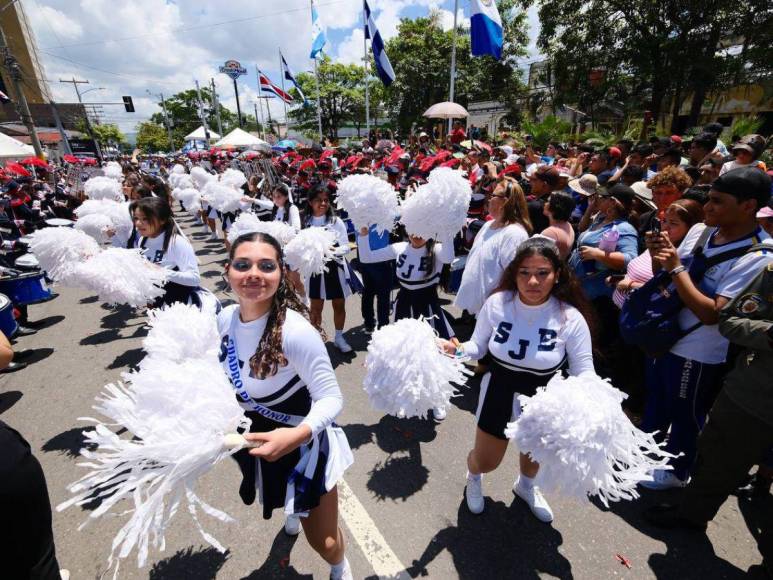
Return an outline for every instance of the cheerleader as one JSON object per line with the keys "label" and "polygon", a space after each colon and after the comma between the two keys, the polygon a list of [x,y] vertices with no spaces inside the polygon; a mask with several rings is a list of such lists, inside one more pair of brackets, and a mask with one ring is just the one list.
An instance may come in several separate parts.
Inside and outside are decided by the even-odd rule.
{"label": "cheerleader", "polygon": [[352,294],[352,285],[359,281],[344,257],[350,250],[347,230],[343,221],[334,214],[327,187],[323,184],[316,184],[309,193],[304,227],[323,227],[335,232],[337,240],[337,258],[330,261],[327,265],[327,271],[322,274],[312,275],[305,285],[310,302],[311,320],[314,325],[321,326],[324,302],[328,300],[332,302],[335,331],[334,345],[343,353],[350,353],[353,349],[344,338],[343,333],[346,315],[345,306],[345,299]]}
{"label": "cheerleader", "polygon": [[[243,199],[244,202],[249,203],[251,207],[248,211],[252,211],[261,221],[270,221],[273,204],[269,205],[271,201],[263,199],[261,191],[265,178],[260,179],[258,175],[253,175],[248,179],[246,196]],[[266,204],[259,204],[258,201],[267,202]]]}
{"label": "cheerleader", "polygon": [[343,398],[320,333],[306,318],[308,311],[288,286],[280,246],[272,236],[254,232],[238,238],[232,246],[226,268],[226,277],[239,302],[225,309],[218,315],[218,326],[222,338],[221,361],[234,386],[237,396],[252,422],[251,433],[244,435],[250,441],[260,443],[259,447],[238,452],[235,456],[244,477],[239,494],[248,506],[258,497],[263,507],[263,517],[269,520],[274,509],[281,508],[288,517],[284,530],[290,534],[298,534],[300,520],[309,543],[331,566],[331,579],[353,579],[345,553],[343,532],[338,524],[337,483],[354,460],[344,432],[333,423],[343,406]]}
{"label": "cheerleader", "polygon": [[[272,192],[272,201],[259,198],[250,198],[250,200],[260,211],[269,212],[270,217],[269,221],[281,221],[293,227],[298,231],[301,229],[301,224],[300,213],[297,206],[293,202],[291,191],[288,186],[283,183],[279,183],[274,188]],[[262,213],[258,213],[259,218]]]}
{"label": "cheerleader", "polygon": [[[567,367],[570,374],[594,373],[591,338],[588,322],[590,309],[576,278],[561,260],[556,244],[547,238],[532,238],[521,245],[515,257],[505,270],[499,285],[485,302],[478,316],[473,337],[459,347],[463,354],[477,360],[489,352],[491,361],[490,371],[483,378],[476,415],[477,427],[474,446],[467,459],[468,472],[465,496],[468,509],[475,514],[483,512],[482,474],[492,471],[498,467],[506,452],[508,441],[504,433],[506,425],[520,415],[519,395],[532,396],[538,387],[545,386],[553,374]],[[513,491],[528,504],[532,512],[541,522],[552,522],[552,510],[534,483],[540,466],[526,455],[520,454],[520,475],[514,484]],[[457,347],[449,341],[444,341],[443,346],[447,353],[457,353]]]}
{"label": "cheerleader", "polygon": [[129,207],[134,225],[133,230],[126,245],[127,248],[140,248],[147,259],[153,263],[170,271],[168,280],[164,287],[165,294],[156,301],[154,307],[180,302],[197,305],[202,308],[204,302],[211,303],[219,310],[219,304],[213,294],[200,287],[200,277],[197,259],[191,244],[183,235],[177,233],[170,206],[163,197],[150,197],[133,201]]}

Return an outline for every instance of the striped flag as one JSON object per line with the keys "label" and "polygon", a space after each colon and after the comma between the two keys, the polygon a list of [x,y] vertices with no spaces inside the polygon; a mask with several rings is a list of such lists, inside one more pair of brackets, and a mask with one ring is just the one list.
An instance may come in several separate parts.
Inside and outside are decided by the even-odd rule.
{"label": "striped flag", "polygon": [[385,50],[383,41],[372,16],[371,11],[366,0],[363,0],[363,4],[365,16],[365,39],[371,39],[371,46],[378,75],[380,79],[385,86],[390,86],[395,79],[395,74]]}
{"label": "striped flag", "polygon": [[294,85],[298,92],[305,105],[308,102],[306,98],[294,76],[290,70],[288,65],[280,50],[280,54],[282,69],[282,73],[285,80],[288,81]]}
{"label": "striped flag", "polygon": [[317,11],[312,0],[311,4],[312,26],[312,45],[310,55],[310,59],[315,59],[317,56],[323,49],[327,41],[325,31],[320,24]]}
{"label": "striped flag", "polygon": [[500,15],[494,0],[472,0],[471,11],[471,52],[473,56],[491,55],[498,60],[501,58],[503,43],[503,29]]}
{"label": "striped flag", "polygon": [[270,93],[276,96],[288,104],[293,103],[293,97],[284,91],[278,86],[272,83],[268,77],[262,72],[258,71],[259,85],[260,91]]}

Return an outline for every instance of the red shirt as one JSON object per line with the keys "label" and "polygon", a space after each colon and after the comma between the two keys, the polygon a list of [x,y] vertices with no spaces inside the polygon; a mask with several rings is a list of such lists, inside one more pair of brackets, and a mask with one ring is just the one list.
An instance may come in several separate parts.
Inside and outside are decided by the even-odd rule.
{"label": "red shirt", "polygon": [[458,128],[452,130],[449,135],[450,141],[454,144],[459,144],[467,139],[466,131],[462,128]]}

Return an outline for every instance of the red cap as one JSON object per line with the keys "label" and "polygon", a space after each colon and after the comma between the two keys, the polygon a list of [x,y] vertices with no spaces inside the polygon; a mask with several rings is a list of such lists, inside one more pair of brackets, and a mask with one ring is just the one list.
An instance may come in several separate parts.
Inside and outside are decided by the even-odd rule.
{"label": "red cap", "polygon": [[514,175],[517,177],[521,176],[522,171],[520,166],[516,163],[517,164],[512,164],[508,166],[499,173],[497,177],[500,178],[507,175]]}
{"label": "red cap", "polygon": [[670,139],[672,143],[681,145],[683,141],[681,137],[678,135],[672,135],[670,138]]}
{"label": "red cap", "polygon": [[608,151],[609,156],[615,158],[621,158],[622,154],[621,150],[619,148],[615,147],[610,147]]}

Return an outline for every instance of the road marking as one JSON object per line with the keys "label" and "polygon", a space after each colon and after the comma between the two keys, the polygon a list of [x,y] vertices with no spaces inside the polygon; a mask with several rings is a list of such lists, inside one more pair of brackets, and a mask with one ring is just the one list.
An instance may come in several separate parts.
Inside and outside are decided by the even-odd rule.
{"label": "road marking", "polygon": [[364,507],[344,480],[340,480],[338,484],[339,500],[339,511],[352,536],[373,568],[374,572],[381,578],[387,578],[401,580],[411,580],[405,568],[389,545]]}

